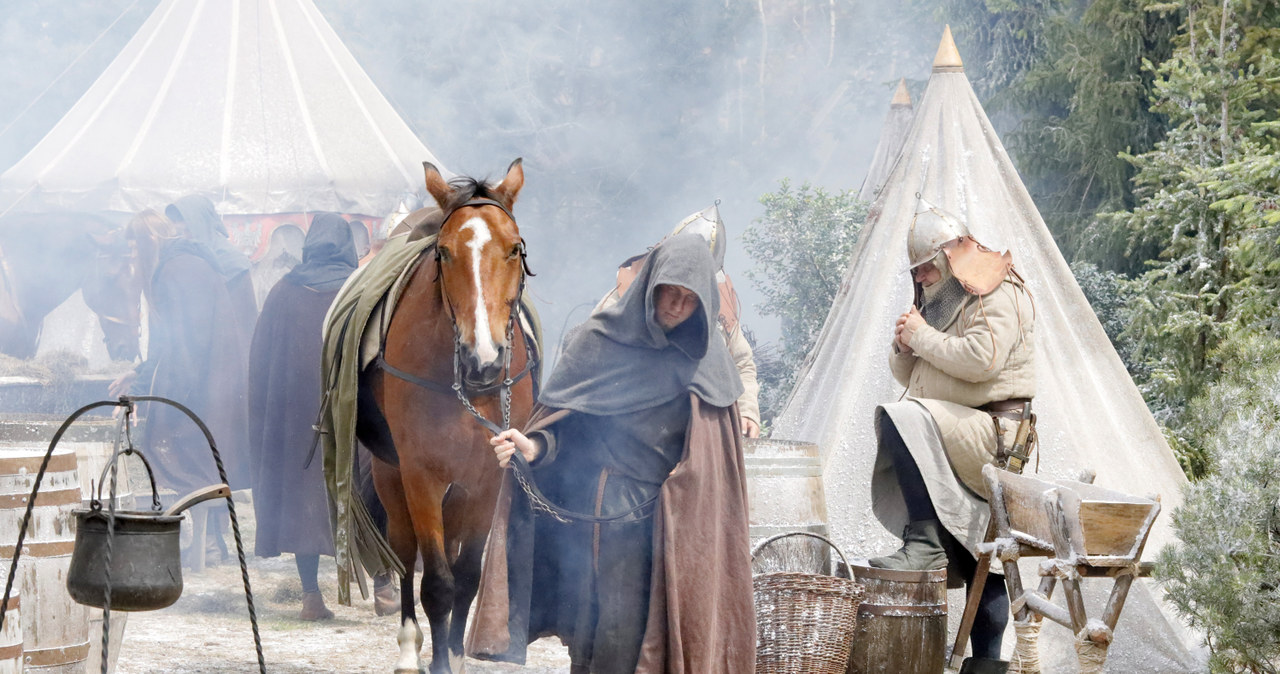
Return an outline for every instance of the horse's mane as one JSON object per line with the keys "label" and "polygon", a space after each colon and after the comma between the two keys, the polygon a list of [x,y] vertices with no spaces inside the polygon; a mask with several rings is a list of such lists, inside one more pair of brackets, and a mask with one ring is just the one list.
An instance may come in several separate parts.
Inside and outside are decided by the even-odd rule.
{"label": "horse's mane", "polygon": [[467,176],[458,176],[450,179],[449,184],[453,189],[451,196],[447,204],[441,204],[443,212],[449,213],[468,201],[475,199],[490,199],[504,203],[504,199],[494,189],[495,185],[490,183],[486,180],[480,180]]}

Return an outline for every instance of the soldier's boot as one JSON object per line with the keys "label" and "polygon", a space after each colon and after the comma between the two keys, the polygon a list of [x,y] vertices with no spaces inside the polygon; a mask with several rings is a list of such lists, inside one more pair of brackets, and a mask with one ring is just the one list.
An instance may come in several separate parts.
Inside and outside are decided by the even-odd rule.
{"label": "soldier's boot", "polygon": [[990,658],[969,657],[965,658],[960,669],[960,674],[1005,674],[1008,670],[1009,662]]}
{"label": "soldier's boot", "polygon": [[374,588],[374,608],[376,616],[398,615],[401,611],[401,598],[396,584],[389,575],[385,577],[375,577]]}
{"label": "soldier's boot", "polygon": [[903,533],[903,546],[897,551],[889,555],[870,559],[869,564],[873,567],[897,570],[914,570],[918,571],[942,569],[947,566],[947,555],[942,543],[943,535],[943,526],[938,519],[910,522]]}
{"label": "soldier's boot", "polygon": [[324,602],[322,594],[318,591],[303,593],[303,605],[299,615],[299,619],[307,621],[319,621],[332,619],[334,616],[333,612],[327,608]]}

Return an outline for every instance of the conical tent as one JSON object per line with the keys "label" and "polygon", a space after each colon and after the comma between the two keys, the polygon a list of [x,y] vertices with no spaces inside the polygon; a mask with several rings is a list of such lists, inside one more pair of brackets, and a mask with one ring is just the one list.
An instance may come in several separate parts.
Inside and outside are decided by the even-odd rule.
{"label": "conical tent", "polygon": [[899,155],[911,126],[913,111],[912,102],[904,80],[900,79],[891,103],[889,111],[885,118],[869,170],[859,191],[858,198],[864,201],[873,201],[889,176],[895,161]]}
{"label": "conical tent", "polygon": [[[833,537],[853,555],[868,556],[897,548],[897,532],[887,532],[872,513],[870,481],[877,447],[872,415],[876,405],[900,399],[904,391],[889,374],[888,357],[894,321],[913,301],[907,267],[906,239],[919,196],[965,220],[976,239],[993,248],[1010,251],[1034,298],[1037,393],[1034,403],[1040,439],[1037,462],[1028,467],[1027,474],[1076,479],[1084,469],[1096,470],[1096,484],[1136,495],[1159,494],[1164,509],[1146,546],[1146,559],[1172,540],[1170,513],[1181,501],[1186,480],[1167,443],[1064,260],[967,80],[948,28],[903,149],[870,212],[853,257],[819,339],[806,362],[788,404],[776,422],[775,437],[817,442],[823,458],[824,486]],[[1122,616],[1108,664],[1117,671],[1174,672],[1196,667],[1187,652],[1181,625],[1159,610],[1139,583]],[[1059,659],[1050,633],[1059,626],[1045,626],[1044,654],[1051,663]],[[1060,662],[1075,662],[1068,646]]]}
{"label": "conical tent", "polygon": [[185,193],[200,192],[212,197],[223,215],[331,211],[381,216],[393,209],[404,194],[423,192],[422,161],[440,163],[405,124],[335,34],[311,0],[164,0],[89,90],[33,150],[0,177],[0,210],[62,210],[131,212],[163,206]]}

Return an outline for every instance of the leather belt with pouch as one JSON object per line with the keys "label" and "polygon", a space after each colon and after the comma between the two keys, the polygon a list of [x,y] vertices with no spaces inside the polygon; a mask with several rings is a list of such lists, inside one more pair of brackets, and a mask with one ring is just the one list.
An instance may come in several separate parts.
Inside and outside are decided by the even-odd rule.
{"label": "leather belt with pouch", "polygon": [[[1035,427],[1035,415],[1030,412],[1031,398],[1013,398],[1005,400],[989,402],[978,408],[991,415],[995,429],[997,447],[996,458],[998,467],[1017,473],[1021,473],[1032,452],[1036,441]],[[1018,426],[1013,447],[1005,447],[1004,434],[999,422],[999,417],[1018,422]]]}

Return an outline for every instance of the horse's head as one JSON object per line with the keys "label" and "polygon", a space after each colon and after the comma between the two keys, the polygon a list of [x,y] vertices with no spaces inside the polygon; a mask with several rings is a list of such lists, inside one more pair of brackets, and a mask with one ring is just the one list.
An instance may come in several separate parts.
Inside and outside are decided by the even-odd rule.
{"label": "horse's head", "polygon": [[501,182],[492,185],[467,178],[457,178],[447,183],[433,165],[424,162],[427,189],[445,214],[436,245],[442,297],[455,327],[463,383],[473,387],[492,384],[501,376],[509,355],[513,312],[526,274],[524,242],[510,211],[523,184],[522,160],[516,159]]}
{"label": "horse's head", "polygon": [[103,233],[91,235],[95,245],[92,257],[84,262],[87,268],[82,286],[82,294],[87,306],[98,315],[108,353],[113,360],[133,360],[139,353],[139,339],[141,284],[135,268],[133,256],[123,228],[118,228]]}

